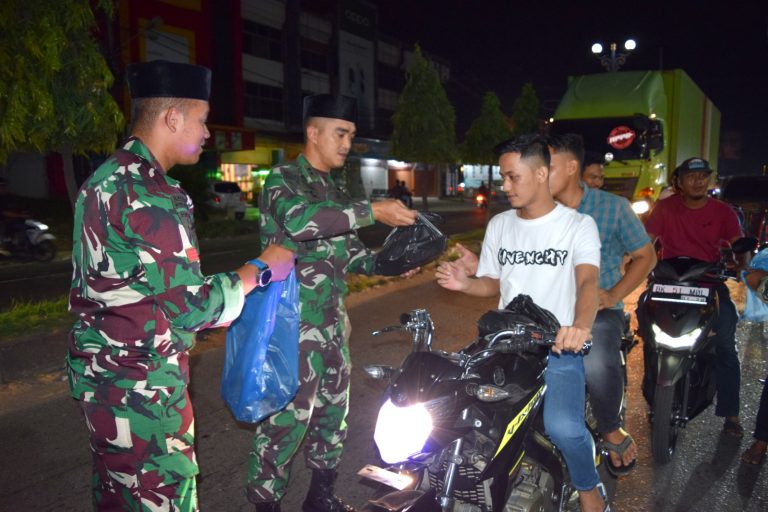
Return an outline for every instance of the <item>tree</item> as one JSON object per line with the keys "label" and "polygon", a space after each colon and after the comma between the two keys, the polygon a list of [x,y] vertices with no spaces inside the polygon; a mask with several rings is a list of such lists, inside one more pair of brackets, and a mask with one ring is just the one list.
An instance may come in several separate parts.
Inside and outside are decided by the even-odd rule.
{"label": "tree", "polygon": [[[393,155],[400,160],[425,164],[445,164],[456,160],[455,112],[440,81],[439,75],[422,53],[420,47],[416,45],[413,56],[413,60],[406,73],[407,81],[398,99],[398,105],[392,119],[394,127],[391,139]],[[426,192],[423,188],[422,198],[426,198]]]}
{"label": "tree", "polygon": [[[511,132],[506,118],[501,110],[501,104],[496,94],[490,91],[485,94],[481,108],[480,116],[473,121],[466,134],[462,150],[462,157],[465,162],[486,165],[488,174],[487,182],[489,189],[492,189],[492,166],[497,162],[497,156],[494,151],[494,146],[510,137]],[[486,211],[490,216],[490,207]]]}
{"label": "tree", "polygon": [[497,158],[493,150],[494,146],[512,135],[506,118],[501,110],[501,104],[496,94],[492,92],[487,92],[483,99],[480,116],[473,121],[466,134],[464,143],[462,147],[462,157],[465,162],[492,165],[496,163]]}
{"label": "tree", "polygon": [[[123,114],[109,92],[113,77],[95,40],[96,20],[89,0],[4,0],[0,5],[0,83],[0,163],[6,162],[10,153],[18,151],[58,151],[64,156],[65,177],[71,202],[77,192],[72,161],[73,153],[106,152],[114,149],[117,137],[124,124]],[[98,0],[97,7],[111,17],[113,9],[112,0]]]}
{"label": "tree", "polygon": [[526,133],[536,132],[538,128],[539,101],[532,83],[529,82],[523,85],[520,96],[515,101],[513,105],[512,122],[513,120],[513,134],[518,135]]}

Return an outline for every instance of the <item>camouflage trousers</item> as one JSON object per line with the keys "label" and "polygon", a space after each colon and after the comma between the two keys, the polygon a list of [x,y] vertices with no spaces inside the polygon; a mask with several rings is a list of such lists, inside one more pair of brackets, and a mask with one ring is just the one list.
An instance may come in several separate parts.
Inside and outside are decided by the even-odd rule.
{"label": "camouflage trousers", "polygon": [[189,512],[198,510],[196,483],[195,476],[198,472],[194,451],[194,424],[192,404],[185,386],[146,390],[98,386],[91,400],[80,402],[87,426],[93,458],[92,497],[94,510],[104,511],[171,512]]}
{"label": "camouflage trousers", "polygon": [[248,466],[247,495],[250,502],[280,501],[287,490],[292,460],[305,438],[304,451],[306,466],[311,469],[333,469],[339,464],[347,431],[348,400],[351,370],[348,343],[350,328],[345,314],[342,325],[329,328],[335,332],[330,342],[318,340],[317,329],[313,328],[307,332],[303,321],[299,352],[299,386],[296,396],[286,408],[258,423],[249,458]]}

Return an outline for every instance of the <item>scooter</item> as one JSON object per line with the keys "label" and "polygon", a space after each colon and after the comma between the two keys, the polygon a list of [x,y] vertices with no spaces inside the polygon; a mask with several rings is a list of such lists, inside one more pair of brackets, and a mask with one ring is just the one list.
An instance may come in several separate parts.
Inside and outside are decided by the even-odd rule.
{"label": "scooter", "polygon": [[363,510],[480,512],[489,510],[540,511],[578,510],[578,493],[571,484],[561,453],[544,434],[541,409],[546,390],[544,376],[549,348],[553,344],[558,325],[552,314],[534,305],[529,296],[520,295],[504,310],[488,311],[478,322],[479,336],[459,353],[431,349],[434,327],[429,313],[421,308],[403,316],[400,324],[372,333],[376,335],[395,330],[404,330],[412,334],[412,350],[399,368],[379,365],[366,366],[365,370],[371,377],[389,382],[376,424],[374,439],[386,468],[368,464],[357,474],[382,484],[380,495],[369,501]]}
{"label": "scooter", "polygon": [[56,237],[48,231],[48,226],[41,222],[31,219],[25,219],[23,230],[19,230],[2,243],[3,248],[8,252],[11,257],[20,257],[28,259],[30,258],[42,262],[47,262],[52,260],[56,254],[56,249],[53,241]]}
{"label": "scooter", "polygon": [[476,207],[479,208],[488,208],[488,197],[484,194],[478,193],[475,198],[476,202]]}
{"label": "scooter", "polygon": [[[638,302],[639,335],[644,339],[644,377],[642,387],[643,394],[650,408],[652,454],[655,461],[663,464],[669,462],[673,455],[682,429],[713,402],[715,391],[715,347],[712,329],[719,307],[716,288],[730,278],[736,279],[736,275],[727,270],[723,262],[712,263],[684,257],[679,257],[660,261],[650,275],[647,289]],[[733,244],[732,251],[737,254],[753,251],[757,244],[755,238],[742,238]]]}

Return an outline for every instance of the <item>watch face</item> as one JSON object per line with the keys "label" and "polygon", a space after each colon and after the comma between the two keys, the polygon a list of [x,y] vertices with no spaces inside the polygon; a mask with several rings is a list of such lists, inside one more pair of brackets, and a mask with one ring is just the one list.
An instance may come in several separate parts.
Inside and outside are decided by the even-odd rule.
{"label": "watch face", "polygon": [[272,271],[268,268],[265,269],[260,271],[259,276],[259,286],[263,287],[268,285],[271,281],[272,277]]}

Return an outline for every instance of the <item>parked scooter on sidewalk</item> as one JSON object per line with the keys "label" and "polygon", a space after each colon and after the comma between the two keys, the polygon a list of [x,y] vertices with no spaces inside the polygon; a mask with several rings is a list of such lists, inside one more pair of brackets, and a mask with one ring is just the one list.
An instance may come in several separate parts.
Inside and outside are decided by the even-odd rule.
{"label": "parked scooter on sidewalk", "polygon": [[2,252],[7,257],[31,259],[41,262],[47,262],[52,260],[56,254],[56,249],[53,241],[56,237],[48,231],[48,225],[33,219],[24,219],[23,229],[18,229],[15,233],[11,233],[7,239],[2,241]]}
{"label": "parked scooter on sidewalk", "polygon": [[401,325],[375,331],[374,335],[395,330],[404,330],[412,334],[413,349],[399,368],[377,365],[366,366],[365,370],[372,378],[389,380],[389,384],[378,416],[374,437],[382,459],[389,467],[366,466],[357,474],[385,485],[381,493],[362,510],[479,512],[489,510],[544,511],[579,510],[578,493],[571,484],[564,461],[559,451],[544,434],[541,410],[546,388],[544,376],[549,348],[554,342],[557,326],[526,296],[520,295],[504,310],[489,311],[478,321],[479,335],[471,344],[457,353],[432,349],[433,323],[427,310],[415,310],[401,318]]}
{"label": "parked scooter on sidewalk", "polygon": [[[668,463],[673,456],[681,429],[711,404],[715,394],[715,368],[716,358],[712,327],[718,313],[718,302],[716,288],[730,278],[737,279],[735,273],[726,269],[724,262],[711,263],[685,257],[678,257],[660,261],[650,275],[647,289],[640,298],[638,305],[639,334],[644,339],[644,364],[645,372],[642,386],[643,394],[650,407],[652,452],[654,460],[660,463]],[[741,238],[732,245],[733,254],[741,254],[753,251],[758,243],[755,238]]]}

